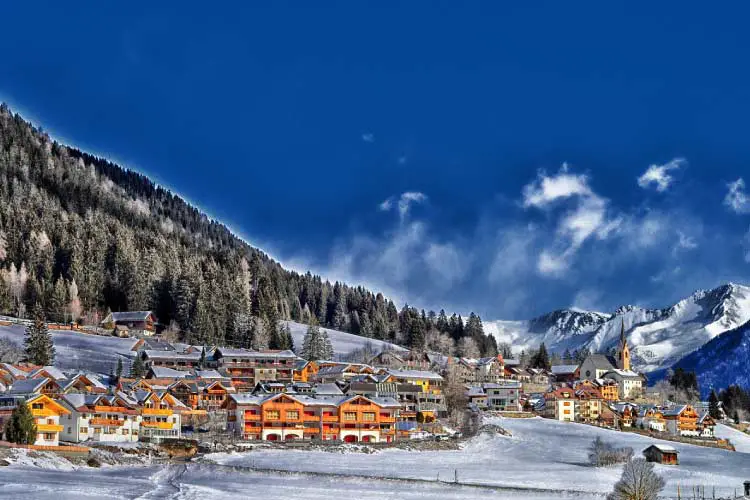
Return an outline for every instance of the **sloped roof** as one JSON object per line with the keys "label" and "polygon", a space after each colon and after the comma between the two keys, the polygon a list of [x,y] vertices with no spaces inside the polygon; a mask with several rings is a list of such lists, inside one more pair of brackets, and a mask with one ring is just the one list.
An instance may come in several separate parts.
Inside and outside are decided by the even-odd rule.
{"label": "sloped roof", "polygon": [[188,361],[199,361],[201,357],[201,352],[180,353],[175,351],[161,350],[145,350],[144,353],[146,357],[150,359],[171,360],[177,361],[181,360]]}
{"label": "sloped roof", "polygon": [[127,312],[112,312],[112,321],[116,322],[121,321],[125,322],[132,321],[145,321],[148,317],[152,315],[152,311],[129,311]]}
{"label": "sloped roof", "polygon": [[184,378],[188,377],[189,373],[185,371],[176,370],[167,367],[153,366],[148,370],[153,374],[153,378],[159,379],[180,378]]}
{"label": "sloped roof", "polygon": [[679,451],[675,448],[671,446],[662,444],[654,444],[647,447],[644,451],[644,452],[649,449],[651,448],[655,448],[662,452],[667,453],[679,453]]}
{"label": "sloped roof", "polygon": [[554,365],[550,368],[553,375],[571,375],[575,373],[578,368],[578,365]]}
{"label": "sloped roof", "polygon": [[443,377],[436,373],[428,371],[410,370],[388,370],[388,374],[389,374],[397,378],[410,379],[438,380],[443,380]]}
{"label": "sloped roof", "polygon": [[339,395],[343,395],[343,393],[339,387],[335,384],[331,383],[327,383],[325,384],[318,384],[314,387],[314,391],[316,395],[333,395],[337,396]]}
{"label": "sloped roof", "polygon": [[36,378],[40,376],[44,376],[43,371],[56,380],[66,379],[67,377],[61,370],[53,366],[44,366],[39,368],[32,372],[29,376],[31,378]]}
{"label": "sloped roof", "polygon": [[9,392],[12,394],[32,394],[37,392],[50,380],[44,377],[39,378],[19,380],[14,382]]}
{"label": "sloped roof", "polygon": [[593,364],[595,369],[602,370],[614,370],[616,365],[616,361],[611,356],[607,356],[603,354],[594,353],[596,354],[590,354],[583,363],[587,361]]}

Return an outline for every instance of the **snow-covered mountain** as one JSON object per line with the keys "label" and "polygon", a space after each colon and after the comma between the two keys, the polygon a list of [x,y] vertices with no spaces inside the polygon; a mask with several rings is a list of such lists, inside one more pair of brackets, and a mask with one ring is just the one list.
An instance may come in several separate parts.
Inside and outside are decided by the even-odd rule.
{"label": "snow-covered mountain", "polygon": [[676,363],[674,367],[681,367],[686,370],[696,372],[702,393],[706,396],[711,388],[720,389],[732,384],[746,387],[750,387],[750,371],[748,367],[750,363],[750,321],[739,327],[723,333]]}
{"label": "snow-covered mountain", "polygon": [[492,321],[484,323],[486,331],[493,334],[498,342],[509,342],[517,349],[536,347],[542,342],[553,351],[562,353],[566,348],[571,350],[586,348],[596,352],[606,351],[617,344],[623,323],[636,367],[645,372],[649,372],[672,366],[676,362],[726,331],[736,328],[750,320],[750,287],[730,283],[711,290],[699,290],[688,297],[665,309],[647,309],[636,306],[622,306],[610,314],[577,310],[562,310],[553,312],[529,321]]}

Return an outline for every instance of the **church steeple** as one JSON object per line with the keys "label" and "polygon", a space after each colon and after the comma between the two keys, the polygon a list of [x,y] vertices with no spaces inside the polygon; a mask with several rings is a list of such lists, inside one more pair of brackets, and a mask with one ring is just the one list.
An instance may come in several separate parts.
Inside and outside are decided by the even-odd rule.
{"label": "church steeple", "polygon": [[618,368],[624,370],[630,370],[630,356],[629,349],[625,335],[624,322],[624,317],[621,324],[620,345],[617,361]]}

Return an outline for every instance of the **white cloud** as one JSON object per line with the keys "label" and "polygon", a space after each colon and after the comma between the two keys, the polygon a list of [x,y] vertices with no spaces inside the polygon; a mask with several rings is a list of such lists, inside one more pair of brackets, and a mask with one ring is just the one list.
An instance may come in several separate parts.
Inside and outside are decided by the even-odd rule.
{"label": "white cloud", "polygon": [[743,178],[740,178],[735,181],[728,184],[727,183],[728,191],[724,199],[724,204],[736,213],[741,214],[750,213],[750,198],[745,191],[745,183]]}
{"label": "white cloud", "polygon": [[542,172],[538,174],[537,179],[523,188],[522,192],[524,208],[547,208],[557,201],[567,199],[574,199],[578,202],[574,208],[566,210],[562,216],[558,219],[553,242],[540,253],[537,264],[537,271],[544,276],[561,277],[568,271],[577,252],[588,239],[593,238],[602,240],[607,238],[618,229],[622,222],[620,218],[608,218],[608,200],[596,194],[589,185],[589,180],[586,175],[570,173],[569,165],[564,163],[561,169],[556,175],[549,176]]}
{"label": "white cloud", "polygon": [[[428,196],[420,192],[410,192],[403,192],[398,198],[397,205],[400,218],[403,221],[408,214],[412,205],[422,203],[428,200]],[[394,205],[394,197],[390,197],[382,202],[378,206],[379,210],[384,211],[390,211]]]}
{"label": "white cloud", "polygon": [[540,172],[536,181],[531,183],[524,187],[523,192],[523,204],[524,208],[534,207],[541,208],[546,206],[557,200],[568,198],[575,196],[587,196],[592,194],[590,187],[588,185],[588,178],[584,175],[577,175],[569,174],[567,164],[564,164],[559,174],[554,176],[547,176],[544,172]]}
{"label": "white cloud", "polygon": [[399,214],[402,219],[407,215],[412,204],[422,203],[427,200],[427,196],[420,192],[405,192],[400,196],[398,204]]}
{"label": "white cloud", "polygon": [[602,294],[601,290],[594,288],[586,288],[578,291],[575,296],[571,305],[571,308],[589,311],[598,311],[602,309],[600,305],[602,298]]}
{"label": "white cloud", "polygon": [[697,248],[698,244],[694,237],[686,235],[683,231],[677,230],[678,240],[672,253],[676,253],[680,250],[692,250]]}
{"label": "white cloud", "polygon": [[665,164],[661,165],[652,164],[648,168],[637,180],[639,186],[644,189],[648,189],[651,185],[655,185],[656,191],[661,192],[666,191],[674,180],[669,172],[680,168],[686,161],[682,158],[676,158]]}
{"label": "white cloud", "polygon": [[365,142],[370,143],[374,142],[375,139],[373,134],[369,132],[366,132],[361,135],[361,139]]}
{"label": "white cloud", "polygon": [[493,248],[496,248],[487,278],[491,284],[501,284],[505,285],[512,284],[520,278],[527,277],[529,273],[534,267],[533,258],[534,250],[533,246],[536,238],[536,230],[532,225],[524,228],[507,228],[499,232],[497,243],[493,244]]}

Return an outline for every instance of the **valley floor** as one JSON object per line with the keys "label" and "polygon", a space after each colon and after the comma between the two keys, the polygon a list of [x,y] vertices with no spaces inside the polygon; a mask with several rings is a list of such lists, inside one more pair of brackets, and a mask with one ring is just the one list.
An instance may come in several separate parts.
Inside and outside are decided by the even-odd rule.
{"label": "valley floor", "polygon": [[[461,450],[419,452],[391,449],[370,454],[354,452],[344,453],[267,449],[243,453],[206,455],[200,462],[183,465],[128,467],[80,468],[73,470],[53,464],[41,465],[47,469],[17,464],[0,468],[0,498],[78,499],[99,498],[159,498],[182,499],[216,498],[311,499],[355,496],[359,500],[421,498],[425,499],[516,498],[534,499],[553,498],[591,499],[604,497],[620,476],[621,466],[594,469],[587,464],[587,449],[594,437],[599,436],[617,446],[631,446],[637,455],[654,440],[643,436],[536,418],[532,419],[498,419],[494,421],[512,432],[514,436],[482,435],[468,441]],[[684,492],[697,485],[705,486],[707,493],[715,486],[717,496],[732,496],[749,477],[750,454],[681,444],[670,443],[680,450],[680,465],[676,467],[655,466],[667,482],[664,498],[676,497],[678,483]],[[750,438],[741,435],[732,437],[740,450],[750,450]],[[444,481],[452,481],[457,473],[459,482],[493,487],[458,486],[437,482],[438,477]],[[339,473],[346,477],[330,477],[328,473]],[[721,433],[733,431],[723,427]]]}

